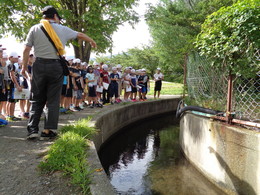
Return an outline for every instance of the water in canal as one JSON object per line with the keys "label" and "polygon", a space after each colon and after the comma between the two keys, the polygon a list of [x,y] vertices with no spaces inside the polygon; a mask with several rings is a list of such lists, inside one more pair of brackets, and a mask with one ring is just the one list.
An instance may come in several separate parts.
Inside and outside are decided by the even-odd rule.
{"label": "water in canal", "polygon": [[121,130],[120,133],[115,136],[106,143],[100,150],[99,155],[102,164],[109,178],[111,183],[119,194],[126,195],[210,195],[223,194],[223,192],[219,190],[206,179],[186,160],[181,152],[178,140],[179,136],[179,125],[177,121],[175,121],[173,114],[168,114],[141,121]]}

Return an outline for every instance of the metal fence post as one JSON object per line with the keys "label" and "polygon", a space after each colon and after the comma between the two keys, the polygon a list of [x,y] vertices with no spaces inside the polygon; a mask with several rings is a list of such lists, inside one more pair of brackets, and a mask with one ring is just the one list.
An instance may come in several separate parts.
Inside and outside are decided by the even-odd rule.
{"label": "metal fence post", "polygon": [[228,81],[228,85],[227,100],[226,115],[226,120],[228,124],[231,124],[232,117],[231,113],[232,105],[232,101],[233,85],[233,74],[232,76],[231,72],[229,72]]}

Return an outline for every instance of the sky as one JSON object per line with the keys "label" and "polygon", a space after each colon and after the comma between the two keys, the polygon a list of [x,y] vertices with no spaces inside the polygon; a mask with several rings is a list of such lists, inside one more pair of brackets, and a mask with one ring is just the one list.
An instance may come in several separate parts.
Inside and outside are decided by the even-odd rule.
{"label": "sky", "polygon": [[[157,0],[139,0],[139,6],[138,6],[134,8],[137,13],[141,16],[140,18],[140,22],[135,25],[133,29],[129,24],[125,23],[119,27],[118,31],[114,33],[113,38],[112,36],[114,48],[112,49],[112,55],[117,54],[127,50],[131,48],[138,47],[140,48],[142,45],[146,45],[150,43],[151,39],[147,24],[145,23],[143,15],[144,15],[147,8],[146,3],[150,3],[154,5],[159,1]],[[7,38],[0,39],[0,44],[4,45],[1,47],[7,48],[7,54],[11,52],[11,51],[15,51],[20,55],[22,55],[22,52],[24,48],[24,44],[17,41],[14,37],[11,36]],[[74,56],[74,52],[72,47],[66,47],[66,56]],[[92,53],[91,58],[95,57],[94,53],[93,55]],[[103,55],[111,55],[111,54],[100,54]]]}

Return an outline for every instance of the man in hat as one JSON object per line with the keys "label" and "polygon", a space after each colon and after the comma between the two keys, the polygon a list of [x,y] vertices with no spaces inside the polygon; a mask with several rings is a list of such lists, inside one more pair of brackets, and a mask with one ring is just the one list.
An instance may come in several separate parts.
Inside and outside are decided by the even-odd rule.
{"label": "man in hat", "polygon": [[53,130],[57,129],[59,116],[59,108],[60,98],[63,80],[63,69],[57,52],[41,28],[43,25],[44,28],[50,36],[58,50],[60,55],[64,55],[64,47],[67,41],[78,38],[78,39],[89,42],[92,47],[96,47],[95,41],[83,33],[75,31],[67,27],[60,24],[61,19],[62,19],[55,8],[51,6],[46,6],[42,11],[43,19],[41,23],[33,26],[28,33],[23,54],[23,63],[22,74],[26,74],[29,55],[32,47],[34,47],[34,52],[36,59],[33,65],[31,97],[31,104],[30,117],[27,128],[28,132],[28,139],[34,139],[38,137],[39,126],[40,117],[46,104],[47,110],[45,114],[44,130],[41,133],[42,140],[56,137],[57,133]]}

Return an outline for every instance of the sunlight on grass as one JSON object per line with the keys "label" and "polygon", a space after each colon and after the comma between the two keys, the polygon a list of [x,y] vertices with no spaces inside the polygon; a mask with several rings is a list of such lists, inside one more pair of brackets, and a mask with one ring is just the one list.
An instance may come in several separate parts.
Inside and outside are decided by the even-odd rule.
{"label": "sunlight on grass", "polygon": [[[183,84],[177,83],[167,82],[163,82],[162,85],[161,95],[179,95],[183,93]],[[150,92],[149,90],[148,95],[153,95],[154,93],[154,89],[155,83],[154,81],[150,81]]]}

